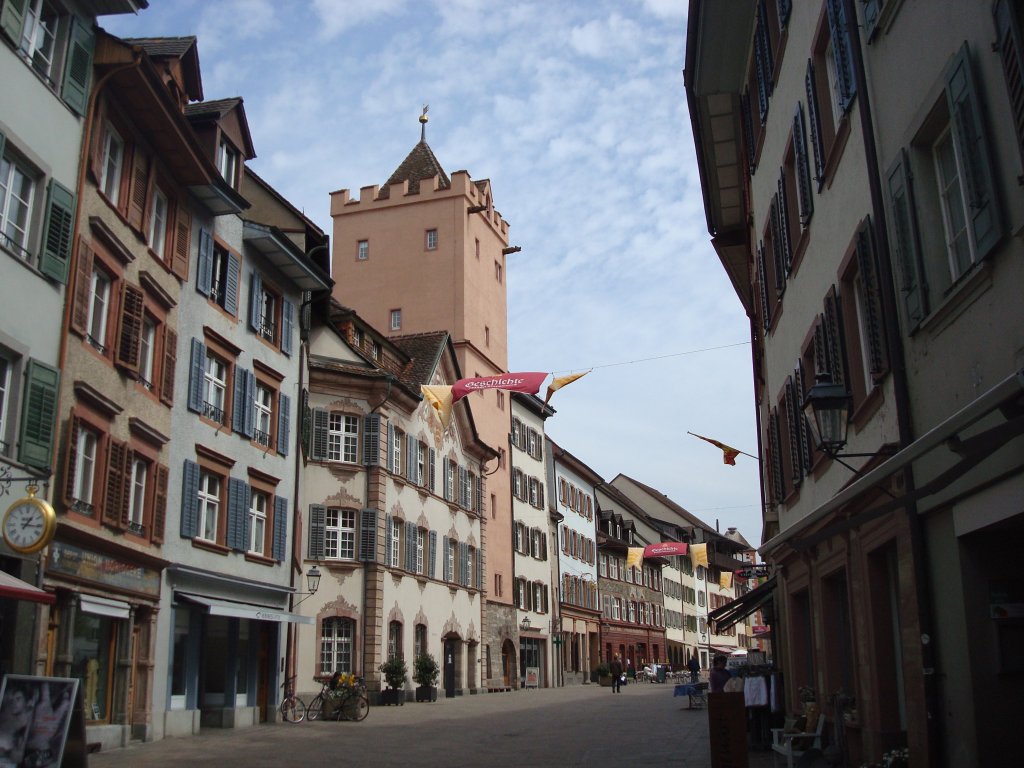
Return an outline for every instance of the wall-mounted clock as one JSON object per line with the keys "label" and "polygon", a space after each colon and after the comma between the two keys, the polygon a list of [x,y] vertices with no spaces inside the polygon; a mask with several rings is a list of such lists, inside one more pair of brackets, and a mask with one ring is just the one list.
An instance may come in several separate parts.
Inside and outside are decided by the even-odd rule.
{"label": "wall-mounted clock", "polygon": [[57,529],[56,513],[51,505],[44,500],[35,497],[35,486],[28,486],[27,496],[12,503],[3,515],[2,528],[3,539],[12,550],[24,554],[32,554],[41,550],[51,542]]}

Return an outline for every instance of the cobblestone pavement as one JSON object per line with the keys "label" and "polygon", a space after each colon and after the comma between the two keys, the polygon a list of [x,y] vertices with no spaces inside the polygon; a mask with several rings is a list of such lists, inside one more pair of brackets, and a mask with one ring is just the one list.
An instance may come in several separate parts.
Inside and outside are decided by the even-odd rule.
{"label": "cobblestone pavement", "polygon": [[[707,711],[687,709],[687,698],[674,698],[671,684],[636,684],[624,687],[620,695],[595,685],[466,696],[429,703],[408,703],[399,707],[373,707],[364,722],[324,722],[282,723],[235,730],[206,730],[196,737],[166,739],[88,756],[90,768],[205,766],[259,768],[266,766],[414,766],[418,768],[476,766],[623,768],[638,765],[710,768]],[[750,768],[768,768],[771,764],[770,753],[750,752]]]}

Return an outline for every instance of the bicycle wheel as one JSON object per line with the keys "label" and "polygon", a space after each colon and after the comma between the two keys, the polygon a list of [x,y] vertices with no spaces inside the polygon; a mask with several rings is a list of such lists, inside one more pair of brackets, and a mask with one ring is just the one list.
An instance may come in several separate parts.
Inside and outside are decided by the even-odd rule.
{"label": "bicycle wheel", "polygon": [[367,717],[369,710],[368,698],[360,694],[354,694],[346,699],[342,706],[342,713],[345,719],[353,721],[362,721]]}
{"label": "bicycle wheel", "polygon": [[310,703],[306,708],[306,716],[310,721],[314,721],[320,719],[323,707],[323,694],[318,694]]}
{"label": "bicycle wheel", "polygon": [[295,696],[291,696],[285,698],[282,702],[280,708],[283,720],[294,723],[302,722],[306,715],[306,708],[302,700]]}

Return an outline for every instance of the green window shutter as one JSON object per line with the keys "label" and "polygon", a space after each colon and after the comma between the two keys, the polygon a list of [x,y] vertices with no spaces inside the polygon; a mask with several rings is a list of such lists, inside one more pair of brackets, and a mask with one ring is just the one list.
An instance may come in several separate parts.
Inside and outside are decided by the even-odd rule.
{"label": "green window shutter", "polygon": [[20,461],[28,465],[40,468],[49,468],[51,465],[60,374],[59,370],[34,359],[29,359],[25,373],[25,394],[19,438],[18,456]]}
{"label": "green window shutter", "polygon": [[20,44],[25,13],[27,8],[28,0],[5,0],[0,18],[0,28],[3,32],[16,46]]}
{"label": "green window shutter", "polygon": [[984,258],[1001,239],[1002,231],[992,171],[991,155],[987,143],[983,112],[973,77],[968,46],[965,42],[945,73],[946,93],[953,134],[962,158],[970,215],[970,224],[975,242],[977,260]]}
{"label": "green window shutter", "polygon": [[928,290],[921,261],[917,221],[914,202],[911,171],[908,154],[902,149],[897,159],[887,172],[886,177],[890,218],[892,222],[892,245],[899,272],[899,289],[903,295],[909,330],[915,328],[928,313]]}
{"label": "green window shutter", "polygon": [[311,559],[320,560],[324,559],[325,545],[326,506],[312,503],[309,507],[309,514],[308,555]]}
{"label": "green window shutter", "polygon": [[87,109],[93,55],[95,40],[91,29],[79,22],[77,18],[72,17],[67,54],[62,85],[61,96],[65,103],[80,116],[84,116]]}
{"label": "green window shutter", "polygon": [[997,36],[996,46],[1000,52],[1018,146],[1022,158],[1024,158],[1024,42],[1019,20],[1015,19],[1012,4],[1013,0],[997,0],[993,6],[993,12]]}
{"label": "green window shutter", "polygon": [[76,202],[75,194],[51,178],[49,185],[44,232],[44,240],[40,257],[39,268],[42,273],[61,283],[66,283],[71,253],[71,248]]}

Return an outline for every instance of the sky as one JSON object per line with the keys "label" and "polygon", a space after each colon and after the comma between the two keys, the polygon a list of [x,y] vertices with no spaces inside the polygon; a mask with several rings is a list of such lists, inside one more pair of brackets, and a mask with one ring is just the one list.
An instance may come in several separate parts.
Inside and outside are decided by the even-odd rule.
{"label": "sky", "polygon": [[709,240],[683,83],[687,0],[283,0],[150,0],[150,7],[137,15],[103,17],[99,25],[119,37],[197,35],[205,99],[242,96],[257,156],[249,165],[329,235],[329,192],[384,183],[420,138],[420,109],[429,103],[428,142],[447,174],[465,169],[474,180],[490,179],[496,207],[510,225],[510,244],[523,249],[507,258],[509,370],[592,373],[554,395],[546,431],[552,439],[609,481],[621,473],[654,487],[714,528],[736,527],[753,546],[761,542],[761,521],[757,461],[743,454],[729,467],[717,448],[686,433],[705,435],[753,455],[758,455],[748,321]]}

